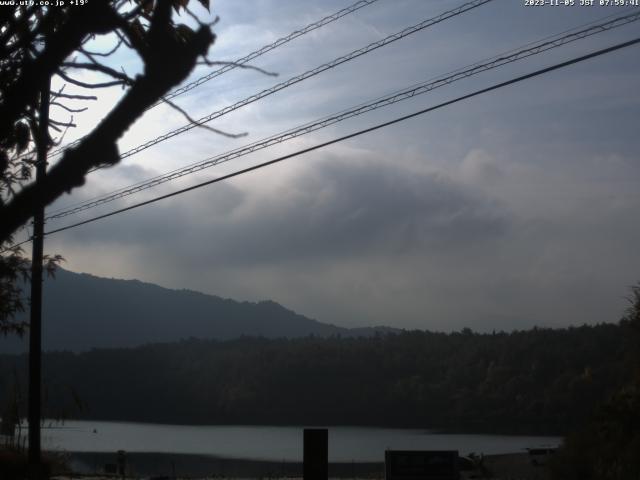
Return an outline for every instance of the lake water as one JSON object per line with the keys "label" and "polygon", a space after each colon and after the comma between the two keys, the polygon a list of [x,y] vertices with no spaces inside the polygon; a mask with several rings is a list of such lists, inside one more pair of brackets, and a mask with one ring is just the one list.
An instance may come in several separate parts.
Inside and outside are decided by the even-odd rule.
{"label": "lake water", "polygon": [[[302,461],[303,427],[251,426],[190,426],[90,421],[68,421],[63,424],[49,424],[41,431],[44,448],[74,452],[113,452],[118,451],[208,455],[221,457],[278,461]],[[329,460],[336,462],[370,462],[383,461],[385,449],[400,449],[458,450],[463,455],[471,452],[489,454],[523,452],[525,448],[545,446],[556,446],[561,442],[558,437],[488,435],[472,434],[442,434],[421,430],[359,427],[329,427]]]}

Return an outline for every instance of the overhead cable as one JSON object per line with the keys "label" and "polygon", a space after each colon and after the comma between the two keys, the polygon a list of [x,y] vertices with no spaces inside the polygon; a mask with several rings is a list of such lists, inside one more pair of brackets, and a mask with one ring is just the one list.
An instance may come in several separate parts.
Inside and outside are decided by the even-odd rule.
{"label": "overhead cable", "polygon": [[[362,8],[377,2],[379,0],[359,0],[351,5],[293,32],[240,58],[225,65],[189,83],[170,92],[163,97],[169,100],[185,93],[231,70],[244,66],[249,62],[295,39],[333,22]],[[64,146],[49,153],[49,157],[56,156],[66,149],[75,146],[81,142],[82,137]],[[148,108],[152,108],[164,102],[160,100]]]}
{"label": "overhead cable", "polygon": [[[283,37],[268,45],[266,45],[255,51],[189,83],[165,95],[165,99],[171,99],[195,88],[198,86],[231,70],[246,64],[262,55],[314,30],[333,22],[345,16],[371,4],[379,0],[361,0],[331,15],[325,17],[320,20],[310,24]],[[156,105],[163,103],[160,100]]]}
{"label": "overhead cable", "polygon": [[481,63],[477,63],[414,86],[390,94],[377,99],[303,125],[224,153],[214,156],[193,164],[127,187],[82,203],[70,208],[54,211],[45,218],[49,220],[62,218],[136,193],[176,179],[249,154],[312,132],[383,107],[421,95],[454,82],[552,49],[632,22],[640,20],[640,11],[620,17],[555,38],[530,44],[525,48],[497,56]]}
{"label": "overhead cable", "polygon": [[293,158],[352,138],[398,123],[468,99],[486,93],[532,78],[596,57],[640,43],[640,37],[635,39],[603,49],[548,67],[491,86],[456,98],[380,124],[319,144],[228,174],[176,191],[125,207],[114,211],[46,232],[45,235],[50,235],[84,225],[122,213],[148,205],[210,185]]}
{"label": "overhead cable", "polygon": [[287,80],[221,109],[211,113],[185,125],[148,141],[120,154],[120,158],[123,159],[138,153],[152,146],[186,132],[190,130],[275,93],[338,66],[410,35],[485,4],[494,0],[474,0],[469,2],[393,34],[351,52]]}

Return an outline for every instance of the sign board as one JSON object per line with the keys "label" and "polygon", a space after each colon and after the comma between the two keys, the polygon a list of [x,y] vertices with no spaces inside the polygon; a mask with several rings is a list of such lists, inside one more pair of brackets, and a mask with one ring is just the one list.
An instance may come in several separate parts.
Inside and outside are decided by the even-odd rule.
{"label": "sign board", "polygon": [[123,450],[118,450],[117,453],[117,458],[118,474],[122,476],[126,475],[125,474],[126,466],[126,452]]}
{"label": "sign board", "polygon": [[303,480],[328,480],[328,429],[304,429],[303,446]]}
{"label": "sign board", "polygon": [[458,451],[419,451],[397,450],[389,450],[385,452],[385,480],[459,480],[458,455]]}

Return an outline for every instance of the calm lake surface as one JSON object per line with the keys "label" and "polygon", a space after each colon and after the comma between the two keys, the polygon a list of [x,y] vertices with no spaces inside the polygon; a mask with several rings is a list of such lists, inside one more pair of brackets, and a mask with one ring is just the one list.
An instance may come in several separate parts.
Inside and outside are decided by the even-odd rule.
{"label": "calm lake surface", "polygon": [[[221,457],[281,461],[302,461],[303,427],[249,426],[190,426],[90,421],[67,421],[63,424],[47,422],[42,437],[44,448],[74,452],[114,452],[121,449],[130,452],[147,452],[209,455]],[[526,448],[558,445],[561,438],[555,437],[458,434],[440,434],[422,430],[357,427],[329,427],[329,460],[336,461],[383,461],[385,449],[427,449],[458,450],[462,455],[472,452],[488,454],[522,452]]]}

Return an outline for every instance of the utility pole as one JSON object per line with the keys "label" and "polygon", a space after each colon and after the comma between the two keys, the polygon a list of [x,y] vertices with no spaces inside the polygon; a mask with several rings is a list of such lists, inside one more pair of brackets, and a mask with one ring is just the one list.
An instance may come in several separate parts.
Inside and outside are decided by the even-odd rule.
{"label": "utility pole", "polygon": [[[29,480],[40,480],[42,472],[41,455],[41,437],[40,433],[41,417],[41,322],[42,308],[44,224],[44,203],[38,200],[34,208],[31,283],[31,292],[29,358],[28,441],[28,454]],[[37,151],[36,176],[36,185],[41,186],[46,175],[47,163],[50,85],[50,78],[48,77],[42,89],[40,97],[39,120],[36,143]]]}

